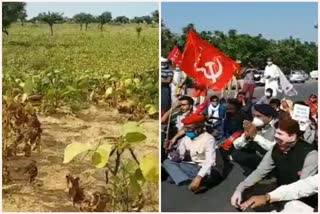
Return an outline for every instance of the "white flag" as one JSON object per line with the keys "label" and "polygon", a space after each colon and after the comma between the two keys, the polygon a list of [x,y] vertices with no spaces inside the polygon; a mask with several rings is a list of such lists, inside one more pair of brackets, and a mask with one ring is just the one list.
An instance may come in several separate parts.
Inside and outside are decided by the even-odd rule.
{"label": "white flag", "polygon": [[298,94],[296,90],[295,91],[294,87],[288,80],[281,70],[279,68],[279,74],[280,80],[279,91],[284,93],[287,96],[296,96]]}

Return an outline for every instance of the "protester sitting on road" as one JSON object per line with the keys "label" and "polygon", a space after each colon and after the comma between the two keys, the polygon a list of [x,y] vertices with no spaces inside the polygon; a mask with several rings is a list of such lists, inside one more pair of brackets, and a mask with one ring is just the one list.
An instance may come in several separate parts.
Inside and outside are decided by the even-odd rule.
{"label": "protester sitting on road", "polygon": [[271,88],[267,88],[269,89],[266,89],[266,92],[264,96],[259,99],[256,103],[257,104],[269,104],[272,98],[272,96],[273,92]]}
{"label": "protester sitting on road", "polygon": [[318,185],[319,177],[317,173],[316,175],[312,176],[306,178],[287,185],[283,185],[272,191],[264,195],[253,196],[245,202],[241,204],[240,209],[245,210],[249,208],[249,207],[254,208],[265,205],[269,203],[277,202],[282,201],[288,201],[285,206],[284,210],[281,212],[288,212],[288,211],[300,213],[317,211],[315,209],[300,201],[297,201],[297,199],[303,198],[314,195],[318,193]]}
{"label": "protester sitting on road", "polygon": [[222,129],[223,121],[225,117],[226,112],[226,108],[225,106],[220,104],[218,96],[214,95],[210,97],[210,103],[208,107],[206,109],[204,113],[206,117],[206,131],[214,136],[216,141],[220,140],[223,136]]}
{"label": "protester sitting on road", "polygon": [[220,154],[216,150],[216,144],[213,136],[207,133],[204,126],[205,117],[202,115],[197,115],[193,114],[182,120],[183,121],[186,136],[181,140],[176,153],[170,154],[169,159],[165,160],[162,165],[170,177],[176,185],[182,185],[191,182],[189,189],[194,192],[198,192],[201,188],[210,184],[219,182],[222,178],[223,168],[223,163],[221,160]]}
{"label": "protester sitting on road", "polygon": [[311,94],[308,99],[305,103],[310,107],[311,116],[316,119],[317,122],[318,118],[318,96],[315,94]]}
{"label": "protester sitting on road", "polygon": [[169,136],[170,142],[166,142],[165,145],[166,148],[173,146],[174,143],[180,138],[184,135],[183,126],[182,120],[192,113],[193,107],[194,102],[192,98],[188,96],[184,96],[178,99],[180,100],[168,111],[162,116],[161,121],[162,124],[167,124],[170,118],[169,131]]}
{"label": "protester sitting on road", "polygon": [[281,101],[279,99],[275,98],[274,98],[270,100],[269,105],[271,105],[272,109],[273,107],[275,111],[279,113],[278,114],[283,110],[280,109],[281,103]]}
{"label": "protester sitting on road", "polygon": [[248,101],[248,99],[246,97],[244,92],[240,91],[237,95],[237,97],[236,97],[238,101],[241,105],[242,106],[241,109],[242,113],[244,114],[247,119],[251,119],[252,117],[252,113],[251,109],[252,107],[252,103]]}
{"label": "protester sitting on road", "polygon": [[242,125],[245,118],[244,114],[241,111],[241,105],[238,101],[237,99],[229,99],[227,100],[226,111],[226,116],[225,120],[223,124],[223,135],[225,139],[229,138],[232,134],[237,133],[235,132],[243,131],[243,127]]}
{"label": "protester sitting on road", "polygon": [[[315,119],[312,116],[311,118],[311,113],[310,111],[309,119],[301,121],[298,121],[301,133],[301,137],[307,142],[311,144],[314,144],[315,136],[315,132],[317,132]],[[296,101],[293,106],[294,109],[295,107],[295,105],[308,106],[305,102],[301,101]],[[294,117],[293,119],[295,119]]]}
{"label": "protester sitting on road", "polygon": [[[289,118],[281,120],[276,124],[275,143],[274,147],[266,153],[256,170],[251,173],[245,180],[238,185],[231,199],[231,204],[234,206],[239,208],[242,201],[242,193],[248,188],[254,185],[261,180],[273,170],[277,181],[277,186],[286,185],[316,174],[318,169],[318,154],[316,150],[314,150],[313,146],[299,138],[300,131],[298,122]],[[308,203],[314,203],[313,198],[309,198],[304,201]]]}
{"label": "protester sitting on road", "polygon": [[275,144],[274,139],[275,129],[274,125],[276,121],[276,113],[273,108],[269,105],[265,104],[258,104],[254,106],[254,110],[253,115],[254,117],[252,122],[245,120],[243,123],[244,133],[232,143],[235,149],[232,154],[232,157],[235,162],[239,163],[241,167],[245,170],[244,174],[249,175],[253,171],[254,171],[261,161],[266,152],[273,148],[274,144]]}

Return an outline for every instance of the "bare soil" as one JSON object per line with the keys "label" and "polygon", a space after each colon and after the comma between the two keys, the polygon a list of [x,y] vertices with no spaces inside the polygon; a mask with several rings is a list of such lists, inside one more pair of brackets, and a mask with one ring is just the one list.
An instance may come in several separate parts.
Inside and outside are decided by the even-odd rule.
{"label": "bare soil", "polygon": [[[119,136],[122,124],[125,123],[128,117],[119,113],[115,110],[111,110],[95,107],[90,107],[89,109],[81,111],[75,115],[66,114],[45,116],[39,116],[42,126],[43,131],[41,140],[42,148],[41,153],[33,152],[30,158],[20,156],[8,162],[14,180],[10,183],[3,186],[3,211],[8,212],[79,212],[78,208],[73,206],[67,194],[66,174],[69,173],[80,177],[80,186],[86,190],[104,186],[105,179],[103,170],[98,170],[91,165],[89,160],[80,162],[74,161],[68,164],[63,164],[63,156],[65,147],[70,143],[74,141],[81,142],[93,142],[95,138],[103,136]],[[147,120],[142,124],[146,131],[147,139],[146,144],[138,145],[135,150],[139,160],[145,155],[151,153],[158,156],[158,129],[159,125],[157,120]],[[147,201],[142,211],[154,212],[158,211],[158,185],[148,185],[142,190]],[[27,178],[23,174],[22,169],[32,160],[37,161],[39,172],[35,183],[29,184]]]}

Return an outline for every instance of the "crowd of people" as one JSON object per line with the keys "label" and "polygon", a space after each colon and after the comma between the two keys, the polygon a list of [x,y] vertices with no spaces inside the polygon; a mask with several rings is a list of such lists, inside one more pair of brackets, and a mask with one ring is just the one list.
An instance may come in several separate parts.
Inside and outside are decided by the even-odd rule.
{"label": "crowd of people", "polygon": [[[277,98],[277,85],[279,76],[275,75],[278,66],[272,64],[272,60],[268,58],[268,64],[266,68],[267,82],[264,96],[258,99],[253,98],[254,90],[251,72],[245,73],[246,80],[244,90],[237,93],[235,97],[225,97],[222,92],[221,97],[214,95],[206,99],[208,89],[203,86],[196,85],[191,97],[187,95],[185,84],[187,78],[185,74],[177,68],[173,68],[168,61],[162,58],[162,86],[161,90],[162,126],[162,179],[176,185],[188,185],[190,191],[200,193],[219,184],[227,176],[225,166],[231,163],[237,163],[243,170],[243,174],[246,178],[237,186],[229,202],[236,208],[244,210],[272,203],[272,208],[276,210],[294,210],[308,211],[317,209],[318,138],[317,133],[318,125],[318,95],[312,94],[304,100],[294,102],[287,98],[281,100]],[[244,197],[244,191],[263,180],[268,178],[275,186],[274,190],[258,196]],[[293,116],[296,105],[309,107],[310,113],[308,119],[303,121],[298,120]],[[172,81],[174,86],[171,91]]]}

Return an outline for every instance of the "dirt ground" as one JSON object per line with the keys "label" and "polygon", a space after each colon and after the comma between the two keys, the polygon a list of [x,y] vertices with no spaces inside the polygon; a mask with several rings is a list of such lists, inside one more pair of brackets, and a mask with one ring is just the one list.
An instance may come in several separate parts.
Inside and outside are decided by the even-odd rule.
{"label": "dirt ground", "polygon": [[[42,150],[40,154],[33,152],[31,158],[17,157],[16,160],[9,161],[9,164],[17,171],[32,160],[36,160],[39,171],[35,184],[29,184],[24,176],[17,176],[12,183],[3,186],[3,211],[8,212],[77,212],[79,210],[73,206],[66,192],[67,188],[65,175],[69,173],[80,177],[80,185],[85,189],[93,189],[100,184],[103,186],[105,180],[103,171],[95,169],[88,161],[78,162],[74,161],[67,164],[62,164],[64,149],[68,144],[74,141],[81,142],[92,142],[96,137],[107,136],[119,136],[121,125],[125,123],[127,116],[119,114],[116,110],[108,110],[95,107],[91,107],[88,109],[80,112],[75,115],[67,115],[39,116],[43,131],[41,140],[42,146]],[[153,153],[158,156],[158,120],[147,120],[142,124],[146,131],[147,139],[146,144],[136,146],[135,151],[139,159],[148,154]],[[148,199],[142,211],[158,211],[158,185],[149,185],[143,189],[145,198]]]}

